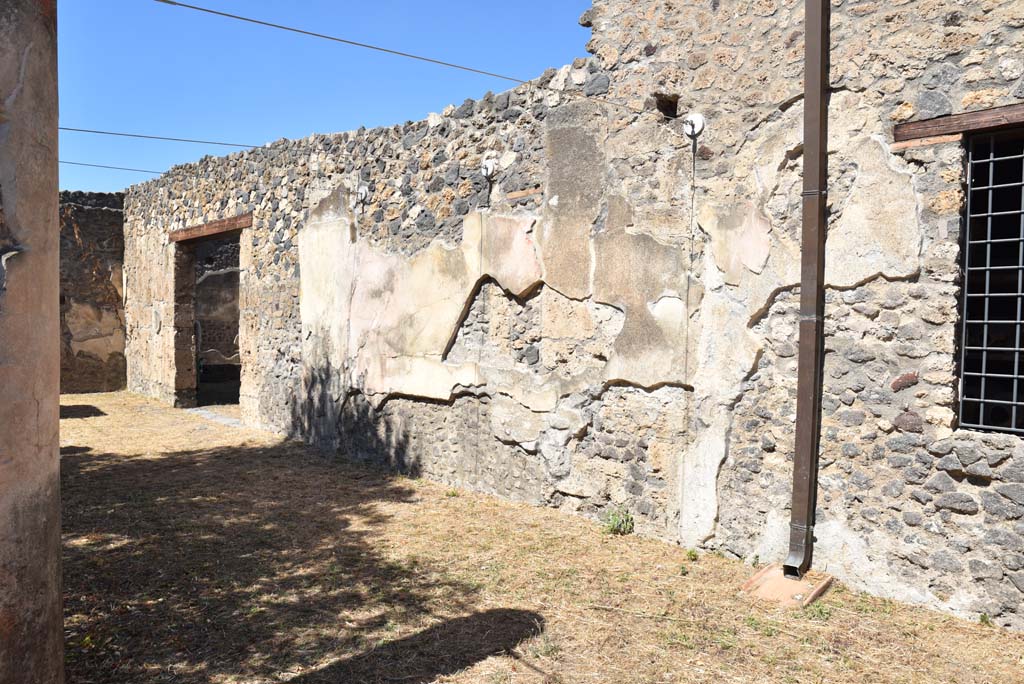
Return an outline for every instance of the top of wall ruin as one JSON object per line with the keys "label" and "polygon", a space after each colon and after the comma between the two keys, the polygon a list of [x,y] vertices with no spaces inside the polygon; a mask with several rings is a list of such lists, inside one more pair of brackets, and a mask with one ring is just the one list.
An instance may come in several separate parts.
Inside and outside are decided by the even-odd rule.
{"label": "top of wall ruin", "polygon": [[[656,95],[678,98],[679,114],[700,110],[709,121],[698,163],[698,172],[730,175],[733,156],[762,125],[778,117],[801,99],[803,66],[803,3],[799,0],[596,0],[579,21],[593,32],[586,47],[594,56],[571,65],[586,72],[585,82],[558,83],[559,88],[608,104],[617,116],[629,121],[638,112],[654,110]],[[893,4],[855,2],[832,8],[832,91],[858,93],[866,105],[877,110],[877,120],[866,122],[866,132],[888,138],[895,123],[1014,103],[1024,98],[1024,63],[1013,51],[1015,36],[1024,25],[1024,6],[1014,0],[982,0],[965,7],[945,0],[906,0]],[[315,149],[338,158],[358,147],[361,140],[391,137],[408,150],[424,137],[443,135],[448,129],[435,129],[437,114],[425,120],[377,128],[275,141],[257,149],[172,167],[165,175],[132,187],[128,196],[149,194],[159,187],[168,200],[184,197],[183,177],[214,172],[237,176],[240,166],[256,160],[274,166],[313,164],[308,152]],[[517,94],[540,101],[562,71],[551,69],[527,85],[446,109],[442,118],[470,121],[481,109],[498,107]],[[377,177],[383,169],[367,168],[355,173]],[[179,218],[193,223],[205,217],[191,214]]]}
{"label": "top of wall ruin", "polygon": [[60,191],[59,205],[73,204],[83,207],[101,209],[109,209],[119,211],[123,210],[124,196],[124,192],[109,193],[81,191]]}

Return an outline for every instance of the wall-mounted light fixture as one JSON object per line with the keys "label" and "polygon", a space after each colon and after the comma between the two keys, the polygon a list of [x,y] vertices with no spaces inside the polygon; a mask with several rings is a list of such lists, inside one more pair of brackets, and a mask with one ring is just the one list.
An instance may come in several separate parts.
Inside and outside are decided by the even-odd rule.
{"label": "wall-mounted light fixture", "polygon": [[359,207],[364,207],[368,203],[370,195],[369,187],[365,184],[360,184],[356,193],[356,202]]}
{"label": "wall-mounted light fixture", "polygon": [[481,164],[481,172],[488,185],[488,189],[486,199],[486,203],[480,205],[483,207],[490,207],[490,196],[494,182],[497,176],[498,166],[497,160],[492,155],[484,158]]}
{"label": "wall-mounted light fixture", "polygon": [[704,115],[694,112],[690,112],[683,120],[682,126],[684,134],[691,139],[695,141],[704,132],[706,125],[706,121]]}
{"label": "wall-mounted light fixture", "polygon": [[489,182],[493,182],[497,174],[497,169],[498,165],[497,160],[492,157],[484,159],[481,165],[481,171],[484,176]]}
{"label": "wall-mounted light fixture", "polygon": [[359,183],[354,192],[349,197],[349,207],[353,215],[349,227],[349,240],[352,244],[358,240],[358,234],[359,218],[370,199],[370,191],[368,186],[364,183]]}

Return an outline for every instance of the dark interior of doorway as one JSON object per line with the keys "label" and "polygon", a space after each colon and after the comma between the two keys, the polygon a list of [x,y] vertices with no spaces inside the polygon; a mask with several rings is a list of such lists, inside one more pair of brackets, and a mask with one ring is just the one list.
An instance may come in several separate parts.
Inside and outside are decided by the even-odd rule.
{"label": "dark interior of doorway", "polygon": [[196,399],[199,406],[239,403],[241,364],[239,349],[239,261],[240,245],[238,232],[198,241],[195,246],[195,303]]}

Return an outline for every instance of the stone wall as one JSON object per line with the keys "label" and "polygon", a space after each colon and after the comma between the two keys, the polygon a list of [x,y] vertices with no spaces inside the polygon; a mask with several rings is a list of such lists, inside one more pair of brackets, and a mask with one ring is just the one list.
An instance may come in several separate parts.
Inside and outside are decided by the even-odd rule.
{"label": "stone wall", "polygon": [[[176,396],[174,246],[166,236],[173,230],[252,212],[254,226],[243,231],[240,260],[242,407],[246,420],[361,458],[462,486],[598,517],[613,506],[630,510],[640,532],[748,559],[775,560],[784,556],[793,443],[800,220],[802,3],[599,0],[581,21],[594,28],[590,58],[553,71],[518,89],[449,108],[423,122],[289,141],[173,169],[159,179],[130,189],[125,207],[129,386],[168,401]],[[817,565],[868,591],[1021,626],[1024,443],[1018,438],[955,429],[962,151],[958,143],[892,150],[894,122],[1020,101],[1024,68],[1014,48],[1024,37],[1024,13],[1016,1],[959,3],[916,0],[886,6],[859,1],[834,7],[825,423]],[[692,147],[679,121],[662,115],[673,108],[704,113],[708,129]]]}
{"label": "stone wall", "polygon": [[125,334],[123,310],[123,194],[62,192],[60,198],[61,241],[61,392],[102,392],[123,389],[126,383],[125,360]]}

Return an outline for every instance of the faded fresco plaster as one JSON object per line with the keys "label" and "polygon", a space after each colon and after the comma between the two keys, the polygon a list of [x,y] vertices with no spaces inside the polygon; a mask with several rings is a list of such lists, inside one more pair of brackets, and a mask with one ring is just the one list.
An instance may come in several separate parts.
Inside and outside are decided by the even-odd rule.
{"label": "faded fresco plaster", "polygon": [[[720,184],[706,186],[698,226],[711,248],[691,257],[686,239],[664,244],[623,199],[612,198],[622,219],[596,230],[597,211],[582,215],[585,207],[605,204],[603,169],[594,165],[552,165],[541,211],[507,214],[476,212],[466,217],[459,246],[437,241],[410,258],[382,252],[357,235],[353,189],[341,187],[315,207],[299,235],[306,396],[321,396],[307,388],[328,378],[331,405],[314,411],[321,425],[308,427],[335,445],[338,426],[326,417],[338,415],[345,396],[357,391],[377,407],[396,395],[448,402],[464,392],[491,397],[496,437],[540,451],[565,482],[578,481],[581,473],[556,467],[570,458],[565,437],[555,440],[551,422],[565,423],[562,435],[585,433],[591,422],[578,410],[564,410],[557,422],[546,415],[570,404],[576,395],[619,384],[641,388],[684,387],[691,395],[676,458],[678,539],[692,547],[713,539],[718,525],[719,472],[728,455],[735,406],[764,351],[765,338],[752,328],[780,292],[792,291],[798,283],[798,217],[791,209],[799,200],[799,107],[793,107],[763,130],[737,157],[738,169],[758,180],[749,197],[736,197],[734,185]],[[834,135],[841,143],[834,164],[847,170],[833,197],[828,284],[844,289],[875,278],[904,279],[917,271],[921,245],[916,198],[909,173],[866,126],[866,110],[855,95],[838,96]],[[511,299],[521,299],[541,286],[621,312],[622,324],[610,340],[605,363],[570,377],[535,373],[525,363],[506,365],[446,357],[484,280],[491,281]],[[580,122],[591,113],[574,106],[570,115],[555,120],[546,133],[549,153],[559,158],[562,144],[596,163],[610,143],[598,130],[571,128],[566,121]],[[883,225],[869,218],[864,207],[884,187],[888,195]],[[770,529],[775,545],[785,538],[784,528]],[[570,330],[569,337],[587,338],[589,330]],[[899,232],[883,228],[894,223],[904,227]]]}

